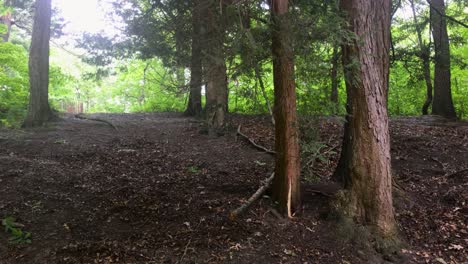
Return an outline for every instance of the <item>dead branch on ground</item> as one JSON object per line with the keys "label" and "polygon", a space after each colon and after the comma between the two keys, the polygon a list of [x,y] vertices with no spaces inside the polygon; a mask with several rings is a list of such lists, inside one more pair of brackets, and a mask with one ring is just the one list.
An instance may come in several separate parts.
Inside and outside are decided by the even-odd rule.
{"label": "dead branch on ground", "polygon": [[271,185],[273,181],[275,173],[273,172],[270,177],[265,180],[263,185],[242,205],[236,209],[230,212],[229,217],[230,220],[235,220],[238,216],[244,212],[256,201],[262,196]]}
{"label": "dead branch on ground", "polygon": [[246,135],[241,132],[241,126],[239,125],[237,132],[237,134],[241,136],[254,146],[256,148],[265,152],[269,154],[274,155],[276,154],[276,152],[268,149],[267,148],[257,144],[258,143],[256,143]]}
{"label": "dead branch on ground", "polygon": [[106,124],[112,127],[113,129],[118,130],[116,126],[112,123],[109,121],[103,119],[95,118],[88,117],[82,114],[76,114],[75,117],[79,119],[94,121],[101,122]]}

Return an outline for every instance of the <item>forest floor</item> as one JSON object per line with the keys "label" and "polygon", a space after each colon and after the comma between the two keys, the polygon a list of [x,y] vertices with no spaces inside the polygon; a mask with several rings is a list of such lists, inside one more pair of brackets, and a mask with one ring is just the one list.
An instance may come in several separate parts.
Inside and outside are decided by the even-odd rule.
{"label": "forest floor", "polygon": [[[178,114],[161,113],[157,114],[103,114],[93,116],[113,122],[117,129],[103,123],[66,116],[63,120],[48,127],[31,130],[0,130],[0,218],[14,217],[18,228],[31,233],[31,244],[15,244],[8,241],[10,234],[0,229],[0,263],[344,263],[386,263],[393,260],[365,249],[365,235],[337,223],[328,216],[330,197],[325,189],[313,189],[328,182],[338,157],[343,122],[338,118],[310,118],[301,123],[304,138],[314,138],[322,143],[304,142],[303,173],[304,177],[303,208],[298,216],[290,220],[278,218],[267,196],[255,203],[251,209],[235,220],[229,220],[228,214],[252,195],[274,169],[272,156],[257,150],[236,134],[238,124],[244,133],[266,148],[273,148],[273,129],[267,116],[231,116],[231,125],[223,135],[209,136],[199,121]],[[468,125],[464,123],[446,123],[432,118],[398,118],[391,121],[393,172],[395,179],[395,209],[401,238],[406,243],[395,263],[467,263],[468,225]]]}

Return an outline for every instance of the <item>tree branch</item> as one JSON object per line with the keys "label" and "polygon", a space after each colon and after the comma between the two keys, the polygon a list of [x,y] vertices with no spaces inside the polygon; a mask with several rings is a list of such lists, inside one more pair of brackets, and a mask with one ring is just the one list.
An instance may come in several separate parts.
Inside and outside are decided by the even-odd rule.
{"label": "tree branch", "polygon": [[265,180],[263,185],[249,198],[246,202],[236,209],[230,212],[229,217],[230,220],[234,220],[241,214],[245,211],[257,200],[263,195],[270,186],[272,184],[274,177],[275,173],[273,172],[270,177]]}
{"label": "tree branch", "polygon": [[241,132],[241,128],[240,124],[237,131],[237,135],[238,134],[247,140],[256,148],[265,152],[269,154],[274,155],[276,154],[276,152],[268,149],[256,143],[246,135]]}
{"label": "tree branch", "polygon": [[429,0],[427,0],[428,4],[429,4],[431,9],[432,9],[441,16],[446,18],[466,28],[468,28],[468,25],[456,19],[451,16],[444,14],[439,10],[433,6]]}

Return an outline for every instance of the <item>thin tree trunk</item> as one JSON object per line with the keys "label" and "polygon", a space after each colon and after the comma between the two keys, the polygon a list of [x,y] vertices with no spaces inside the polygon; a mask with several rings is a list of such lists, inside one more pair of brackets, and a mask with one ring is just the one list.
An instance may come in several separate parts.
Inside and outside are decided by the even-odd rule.
{"label": "thin tree trunk", "polygon": [[144,69],[143,74],[143,84],[141,85],[140,94],[138,100],[140,107],[140,111],[143,111],[143,106],[146,100],[146,91],[147,79],[147,75],[151,62],[147,62]]}
{"label": "thin tree trunk", "polygon": [[432,112],[434,114],[443,116],[447,118],[456,118],[456,115],[452,99],[451,88],[450,50],[445,15],[445,6],[443,0],[430,0],[432,32],[435,50],[435,61],[434,84],[434,94]]}
{"label": "thin tree trunk", "polygon": [[30,49],[29,62],[30,92],[28,111],[27,117],[24,122],[24,127],[29,127],[40,126],[51,119],[53,116],[48,100],[49,68],[49,45],[50,35],[51,13],[51,0],[36,0],[36,6],[35,11],[31,45]]}
{"label": "thin tree trunk", "polygon": [[207,121],[210,128],[218,129],[224,126],[225,122],[225,117],[227,110],[227,81],[225,56],[223,44],[224,44],[224,25],[222,15],[222,11],[218,8],[223,8],[223,4],[216,1],[209,1],[209,6],[206,13],[207,46],[206,50],[207,64],[207,76],[206,99],[206,104],[205,108]]}
{"label": "thin tree trunk", "polygon": [[272,124],[275,125],[274,115],[273,112],[270,101],[267,95],[265,86],[263,80],[260,67],[258,62],[260,61],[255,51],[258,50],[257,44],[250,30],[251,28],[251,22],[250,15],[247,8],[245,17],[240,21],[239,25],[245,32],[249,46],[251,54],[248,54],[249,60],[249,64],[254,68],[254,72],[261,89],[263,97],[264,97],[266,105],[271,117]]}
{"label": "thin tree trunk", "polygon": [[200,0],[193,0],[192,3],[192,40],[191,63],[190,92],[187,109],[186,108],[185,114],[192,116],[197,116],[201,114],[202,110],[201,94],[202,76],[202,59],[201,34],[201,20],[200,16],[202,12],[201,11],[201,4]]}
{"label": "thin tree trunk", "polygon": [[271,121],[273,125],[275,125],[275,121],[274,117],[273,112],[270,101],[267,95],[266,90],[262,77],[259,67],[255,63],[254,68],[255,74],[260,86],[262,93],[263,96],[265,100],[267,108],[269,112],[271,117]]}
{"label": "thin tree trunk", "polygon": [[426,99],[423,106],[422,111],[423,115],[428,115],[428,110],[432,102],[432,90],[433,92],[432,82],[430,74],[430,54],[429,45],[424,45],[422,38],[422,31],[418,23],[414,2],[414,0],[410,0],[412,10],[413,18],[418,39],[419,51],[419,56],[421,59],[423,64],[423,68],[422,68],[425,81],[426,85]]}
{"label": "thin tree trunk", "polygon": [[339,57],[338,46],[334,46],[333,49],[333,54],[331,62],[332,63],[331,76],[331,88],[330,99],[333,106],[333,114],[336,114],[338,111],[338,105],[339,107],[338,100],[338,87],[339,83],[338,74],[338,67]]}
{"label": "thin tree trunk", "polygon": [[278,204],[278,208],[281,213],[286,214],[290,217],[300,208],[301,201],[300,190],[300,162],[296,106],[296,99],[294,75],[294,56],[291,44],[290,30],[288,18],[288,0],[273,0],[271,8],[273,21],[272,40],[273,68],[275,97],[274,106],[275,122],[275,143],[276,159],[275,176],[272,190],[273,198]]}
{"label": "thin tree trunk", "polygon": [[392,187],[387,105],[389,72],[390,33],[391,0],[378,0],[374,1],[360,0],[350,0],[341,2],[341,9],[345,11],[350,28],[356,35],[357,39],[343,45],[343,63],[345,71],[346,84],[350,110],[349,123],[346,128],[348,148],[341,157],[345,159],[346,168],[344,173],[347,202],[346,212],[360,224],[373,226],[381,236],[388,237],[395,236],[395,224],[392,200]]}

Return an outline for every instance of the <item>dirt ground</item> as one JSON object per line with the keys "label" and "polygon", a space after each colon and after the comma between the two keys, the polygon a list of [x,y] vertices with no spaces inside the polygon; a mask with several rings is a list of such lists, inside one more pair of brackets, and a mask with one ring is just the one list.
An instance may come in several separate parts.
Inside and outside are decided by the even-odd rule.
{"label": "dirt ground", "polygon": [[46,128],[31,130],[0,130],[0,218],[14,217],[22,230],[32,233],[31,243],[16,245],[8,242],[9,234],[0,229],[0,263],[344,263],[468,263],[467,247],[468,243],[468,125],[464,123],[447,123],[425,118],[398,118],[391,121],[393,171],[395,178],[395,209],[402,240],[406,243],[398,259],[384,258],[361,249],[355,237],[347,238],[327,216],[330,197],[309,187],[317,182],[327,183],[337,161],[343,122],[338,118],[323,118],[304,123],[303,136],[316,130],[321,142],[315,155],[304,156],[304,205],[301,213],[292,220],[279,219],[267,197],[259,201],[246,213],[234,221],[228,219],[228,214],[251,196],[274,169],[272,156],[256,149],[235,133],[239,124],[242,131],[258,143],[268,148],[273,147],[273,130],[268,117],[232,115],[230,128],[223,135],[207,136],[201,122],[172,113],[154,114],[102,114],[93,116],[113,122],[117,130],[104,123],[67,116],[61,121]]}

